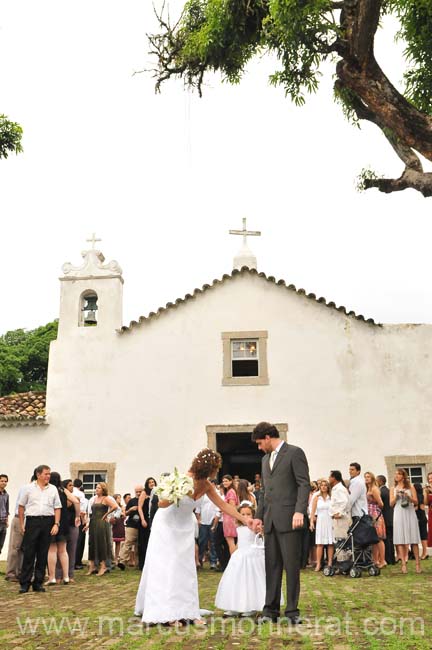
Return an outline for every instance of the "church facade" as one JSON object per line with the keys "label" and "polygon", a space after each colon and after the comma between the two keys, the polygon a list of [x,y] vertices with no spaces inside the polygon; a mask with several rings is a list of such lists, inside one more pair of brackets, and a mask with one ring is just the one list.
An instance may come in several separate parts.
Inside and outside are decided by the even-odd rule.
{"label": "church facade", "polygon": [[186,471],[195,452],[206,445],[221,451],[224,462],[223,471],[251,478],[260,467],[260,455],[250,441],[250,433],[258,421],[267,420],[277,424],[284,438],[306,450],[312,478],[327,476],[331,469],[340,469],[346,477],[349,462],[359,461],[364,469],[392,477],[397,466],[407,467],[413,480],[424,482],[427,471],[432,471],[432,325],[380,325],[257,271],[254,258],[243,248],[232,272],[126,327],[122,321],[122,270],[116,261],[105,264],[102,253],[92,248],[83,253],[83,266],[64,265],[61,286],[58,339],[51,344],[45,411],[0,415],[0,432],[3,462],[1,470],[9,473],[12,502],[20,485],[27,482],[34,466],[44,461],[66,478],[83,477],[88,493],[99,479],[108,481],[111,493],[131,491],[134,484],[175,467]]}

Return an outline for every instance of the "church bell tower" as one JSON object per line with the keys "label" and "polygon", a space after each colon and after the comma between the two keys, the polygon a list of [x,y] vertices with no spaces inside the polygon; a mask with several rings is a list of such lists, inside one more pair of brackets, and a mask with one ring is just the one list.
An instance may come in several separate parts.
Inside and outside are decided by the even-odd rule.
{"label": "church bell tower", "polygon": [[122,270],[118,262],[114,260],[104,265],[105,259],[101,251],[95,249],[96,242],[101,241],[93,235],[88,241],[92,243],[92,248],[84,250],[81,254],[85,262],[80,266],[76,267],[69,263],[65,263],[62,268],[63,274],[60,278],[61,286],[60,308],[58,338],[75,336],[97,338],[106,334],[113,333],[122,326],[122,301],[123,283]]}

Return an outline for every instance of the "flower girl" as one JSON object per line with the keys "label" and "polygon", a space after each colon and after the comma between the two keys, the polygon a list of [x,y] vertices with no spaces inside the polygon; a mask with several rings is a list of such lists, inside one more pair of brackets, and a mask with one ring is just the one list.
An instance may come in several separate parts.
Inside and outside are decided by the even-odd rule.
{"label": "flower girl", "polygon": [[[240,614],[244,617],[253,615],[257,611],[261,611],[265,603],[266,588],[265,573],[264,546],[256,541],[256,535],[245,525],[237,523],[238,548],[231,556],[218,587],[215,602],[216,607],[224,610],[224,616],[235,616]],[[251,521],[255,515],[255,511],[250,501],[243,501],[238,508],[238,512],[243,515],[245,522]]]}

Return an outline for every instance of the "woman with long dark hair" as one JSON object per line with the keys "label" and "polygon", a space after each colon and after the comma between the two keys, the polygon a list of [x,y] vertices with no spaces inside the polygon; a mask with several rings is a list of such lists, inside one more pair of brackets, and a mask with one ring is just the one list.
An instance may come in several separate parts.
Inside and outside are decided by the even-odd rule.
{"label": "woman with long dark hair", "polygon": [[151,511],[152,507],[152,492],[157,485],[156,481],[152,476],[146,479],[144,486],[144,489],[139,498],[138,503],[138,512],[140,519],[140,525],[138,529],[138,549],[139,567],[141,571],[144,565],[151,528],[151,523],[153,515]]}
{"label": "woman with long dark hair", "polygon": [[256,509],[257,504],[255,496],[250,489],[249,482],[245,479],[239,479],[237,489],[237,494],[240,505],[243,502],[250,502],[251,506]]}
{"label": "woman with long dark hair", "polygon": [[70,491],[63,486],[59,472],[51,471],[49,482],[57,488],[60,500],[62,505],[59,528],[56,535],[52,537],[48,553],[48,580],[45,584],[49,586],[56,584],[56,569],[57,559],[60,563],[64,585],[69,583],[69,557],[67,551],[67,542],[69,534],[70,520],[70,515],[68,511],[68,503],[73,504],[75,512],[74,524],[79,526],[80,514],[80,506],[78,498],[73,495]]}

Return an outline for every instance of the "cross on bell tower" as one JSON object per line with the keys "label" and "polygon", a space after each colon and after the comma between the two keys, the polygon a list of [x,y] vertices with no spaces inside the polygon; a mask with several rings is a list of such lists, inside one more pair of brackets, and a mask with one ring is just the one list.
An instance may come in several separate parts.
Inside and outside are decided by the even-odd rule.
{"label": "cross on bell tower", "polygon": [[92,237],[86,240],[87,242],[92,243],[92,249],[96,248],[95,247],[95,243],[98,242],[103,241],[99,238],[96,238],[96,237],[95,233],[92,233]]}
{"label": "cross on bell tower", "polygon": [[242,218],[242,222],[243,226],[242,230],[229,230],[229,234],[236,235],[241,235],[243,238],[242,246],[240,250],[234,258],[233,268],[239,270],[244,266],[255,269],[257,268],[257,261],[251,250],[249,248],[247,244],[247,236],[261,236],[261,231],[248,231],[246,225],[246,218]]}

